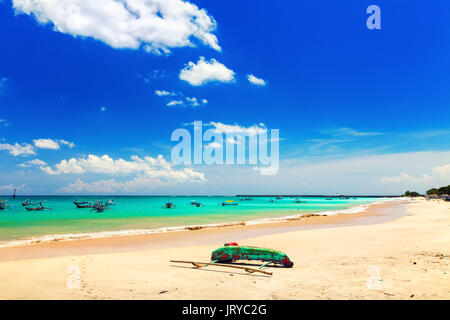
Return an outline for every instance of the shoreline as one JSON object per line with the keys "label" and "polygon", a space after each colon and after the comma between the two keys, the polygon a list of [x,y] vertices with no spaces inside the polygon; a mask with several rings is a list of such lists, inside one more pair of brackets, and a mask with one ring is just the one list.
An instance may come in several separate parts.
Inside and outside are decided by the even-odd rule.
{"label": "shoreline", "polygon": [[233,226],[238,225],[253,225],[269,223],[280,223],[288,221],[297,220],[301,219],[307,216],[333,215],[357,213],[365,211],[374,205],[389,202],[399,201],[400,200],[388,199],[390,200],[377,201],[367,204],[360,204],[344,209],[329,210],[310,213],[291,214],[285,216],[260,218],[244,221],[229,221],[217,223],[162,227],[153,229],[142,228],[136,229],[110,230],[87,232],[66,233],[41,235],[37,236],[32,236],[21,239],[4,240],[0,241],[0,249],[4,248],[31,245],[43,243],[48,243],[60,241],[76,241],[90,239],[95,239],[132,236],[155,234],[161,233],[190,231],[202,229],[213,229]]}
{"label": "shoreline", "polygon": [[157,231],[150,229],[124,230],[115,232],[104,232],[84,234],[70,234],[39,237],[35,239],[14,241],[9,245],[0,246],[0,261],[6,261],[44,257],[51,257],[64,256],[70,254],[96,254],[108,252],[120,252],[132,250],[160,249],[164,248],[183,247],[195,244],[205,244],[211,241],[227,242],[232,240],[239,241],[259,236],[302,230],[350,226],[380,223],[394,220],[406,215],[404,205],[409,199],[400,200],[379,201],[368,204],[354,206],[346,209],[320,212],[312,214],[305,213],[274,218],[264,218],[252,220],[245,222],[231,222],[227,223],[164,228],[164,231]]}

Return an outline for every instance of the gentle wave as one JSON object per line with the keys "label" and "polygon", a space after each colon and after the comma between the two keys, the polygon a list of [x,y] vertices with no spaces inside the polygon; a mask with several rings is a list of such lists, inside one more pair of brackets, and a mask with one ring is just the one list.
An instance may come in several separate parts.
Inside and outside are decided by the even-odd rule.
{"label": "gentle wave", "polygon": [[243,225],[251,225],[286,222],[296,220],[302,220],[312,216],[324,216],[340,214],[348,214],[364,212],[371,206],[389,201],[398,201],[402,199],[387,199],[366,204],[354,206],[347,209],[342,209],[318,212],[314,213],[305,213],[280,217],[268,218],[263,218],[246,221],[222,223],[199,225],[178,226],[153,229],[137,229],[113,231],[106,231],[86,233],[75,233],[48,235],[32,237],[27,239],[0,242],[0,248],[22,246],[35,244],[56,242],[106,238],[126,236],[147,235],[151,234],[171,232],[190,231],[204,229],[209,229],[234,226]]}

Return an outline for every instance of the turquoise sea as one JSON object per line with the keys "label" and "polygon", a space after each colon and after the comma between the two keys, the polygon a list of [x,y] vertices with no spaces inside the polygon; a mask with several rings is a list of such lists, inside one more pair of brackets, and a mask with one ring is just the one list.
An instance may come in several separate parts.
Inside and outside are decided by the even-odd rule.
{"label": "turquoise sea", "polygon": [[[375,202],[387,200],[389,198],[374,198],[352,197],[345,199],[337,197],[303,197],[299,198],[287,197],[277,200],[273,197],[254,197],[249,200],[239,197],[197,197],[115,196],[92,196],[88,197],[70,196],[34,196],[32,197],[18,197],[14,200],[0,197],[0,201],[8,199],[10,208],[0,211],[0,241],[20,240],[49,235],[71,234],[144,229],[151,230],[185,226],[217,224],[230,222],[251,221],[258,224],[259,219],[276,218],[301,214],[322,212],[326,211],[330,214],[341,212],[355,212],[363,210],[365,205]],[[101,214],[88,209],[77,209],[73,202],[78,200],[92,201],[103,200],[114,200],[115,205]],[[22,201],[27,199],[33,202],[46,201],[42,204],[51,210],[31,212],[22,207]],[[227,200],[233,200],[240,203],[236,206],[221,206],[220,203]],[[169,200],[177,206],[171,209],[165,209],[164,204]],[[194,200],[199,202],[203,205],[197,208],[189,203]],[[297,199],[303,203],[295,203]]]}

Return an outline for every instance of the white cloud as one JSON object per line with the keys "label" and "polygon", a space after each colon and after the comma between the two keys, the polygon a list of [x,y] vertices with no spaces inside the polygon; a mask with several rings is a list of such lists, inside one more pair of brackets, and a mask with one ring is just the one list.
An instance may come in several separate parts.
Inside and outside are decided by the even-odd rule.
{"label": "white cloud", "polygon": [[194,181],[201,182],[206,181],[204,174],[193,170],[189,168],[185,168],[177,170],[173,168],[172,164],[161,155],[155,158],[151,157],[146,157],[142,158],[135,156],[131,156],[131,162],[120,158],[115,160],[107,155],[100,156],[90,155],[86,158],[72,158],[68,160],[62,160],[52,168],[48,166],[42,166],[41,170],[51,175],[70,174],[98,173],[112,175],[119,175],[140,174],[145,178],[161,179],[167,181],[175,181],[179,182]]}
{"label": "white cloud", "polygon": [[75,146],[76,145],[72,142],[67,141],[62,139],[61,140],[60,138],[59,143],[63,145],[67,145],[70,148],[74,148]]}
{"label": "white cloud", "polygon": [[169,102],[165,105],[170,106],[181,105],[184,103],[180,100],[174,100]]}
{"label": "white cloud", "polygon": [[174,96],[175,94],[174,92],[170,92],[165,90],[155,90],[155,94],[158,96]]}
{"label": "white cloud", "polygon": [[204,57],[200,57],[197,63],[192,62],[188,62],[187,66],[180,71],[179,78],[185,81],[194,86],[200,86],[209,82],[217,81],[220,82],[230,82],[234,80],[234,71],[230,70],[226,66],[214,59],[207,61]]}
{"label": "white cloud", "polygon": [[102,180],[98,180],[90,182],[83,181],[82,179],[78,179],[74,182],[64,187],[59,188],[56,192],[61,193],[77,194],[81,193],[98,194],[112,194],[119,193],[124,194],[130,193],[139,194],[151,192],[159,192],[164,186],[174,186],[176,182],[166,183],[158,179],[141,176],[130,180],[124,181],[119,181],[112,179]]}
{"label": "white cloud", "polygon": [[202,104],[206,104],[209,102],[205,99],[201,99],[200,102],[197,98],[193,97],[186,97],[187,104],[193,107],[196,107]]}
{"label": "white cloud", "polygon": [[44,149],[59,150],[60,148],[60,146],[58,142],[51,139],[34,139],[33,142],[36,148]]}
{"label": "white cloud", "polygon": [[10,125],[6,120],[7,119],[0,119],[0,127],[2,125],[6,127]]}
{"label": "white cloud", "polygon": [[382,177],[381,180],[382,183],[389,183],[410,184],[414,184],[428,182],[432,180],[432,176],[425,174],[423,174],[417,177],[412,176],[404,172],[401,172],[398,176],[390,177]]}
{"label": "white cloud", "polygon": [[23,167],[38,166],[45,166],[48,164],[44,161],[39,159],[32,159],[34,160],[30,160],[25,163],[20,164],[17,166]]}
{"label": "white cloud", "polygon": [[442,181],[443,183],[450,180],[450,164],[445,165],[433,167],[431,171],[431,175],[424,173],[417,176],[413,176],[407,173],[403,172],[396,176],[388,177],[383,177],[381,180],[382,183],[410,184],[429,183],[432,181]]}
{"label": "white cloud", "polygon": [[320,129],[319,132],[323,134],[325,134],[337,136],[353,136],[357,137],[368,136],[376,136],[386,134],[382,132],[372,132],[366,131],[366,132],[346,127],[341,127],[343,128],[334,128]]}
{"label": "white cloud", "polygon": [[47,165],[48,164],[44,161],[39,159],[34,159],[27,162],[29,163],[29,164],[41,166],[43,165]]}
{"label": "white cloud", "polygon": [[240,142],[234,137],[230,137],[226,139],[226,142],[230,144],[240,144]]}
{"label": "white cloud", "polygon": [[199,106],[199,104],[197,98],[193,97],[186,97],[186,99],[193,107],[198,106]]}
{"label": "white cloud", "polygon": [[450,181],[450,164],[449,164],[442,166],[438,166],[432,169],[433,174],[437,175],[444,179],[446,179]]}
{"label": "white cloud", "polygon": [[[155,90],[155,94],[158,96],[163,97],[173,97],[170,99],[175,99],[177,100],[172,100],[165,104],[168,106],[175,106],[177,105],[185,107],[188,106],[192,107],[196,107],[202,104],[206,104],[209,102],[205,99],[200,99],[200,100],[195,97],[185,97],[183,93],[179,92],[177,93],[173,91],[159,90]],[[178,99],[174,98],[177,97]]]}
{"label": "white cloud", "polygon": [[221,149],[223,147],[221,143],[220,145],[218,142],[212,142],[208,144],[204,147],[206,148],[207,147],[215,149]]}
{"label": "white cloud", "polygon": [[266,81],[260,78],[258,78],[252,74],[248,74],[247,77],[248,81],[253,84],[259,86],[265,86],[267,84]]}
{"label": "white cloud", "polygon": [[213,17],[204,9],[200,9],[195,5],[189,2],[180,0],[103,0],[100,5],[97,1],[81,0],[13,0],[13,4],[16,14],[26,14],[34,16],[37,21],[42,24],[52,23],[54,30],[74,36],[89,37],[99,40],[114,48],[126,48],[137,49],[142,46],[145,51],[159,55],[170,53],[170,48],[193,46],[192,39],[196,39],[202,43],[218,51],[221,50],[216,37],[213,33],[216,29],[216,23]]}
{"label": "white cloud", "polygon": [[62,139],[57,140],[49,139],[34,139],[33,142],[36,148],[45,149],[58,150],[60,149],[60,145],[66,145],[70,148],[76,147],[74,146],[76,145],[72,142],[67,141]]}
{"label": "white cloud", "polygon": [[13,145],[6,143],[0,143],[0,150],[4,150],[9,151],[10,154],[14,156],[18,156],[20,155],[24,156],[31,155],[35,155],[36,153],[33,146],[29,144],[25,143],[21,145],[17,143]]}
{"label": "white cloud", "polygon": [[212,121],[209,123],[205,125],[214,127],[214,132],[217,133],[222,134],[220,133],[239,134],[253,136],[262,133],[266,133],[267,129],[263,123],[262,123],[248,127],[241,126],[237,124],[231,125]]}
{"label": "white cloud", "polygon": [[16,186],[12,184],[8,184],[10,185],[0,185],[0,191],[6,191],[13,192],[15,188],[18,191],[23,190],[21,191],[26,190],[26,186],[27,185],[23,184]]}

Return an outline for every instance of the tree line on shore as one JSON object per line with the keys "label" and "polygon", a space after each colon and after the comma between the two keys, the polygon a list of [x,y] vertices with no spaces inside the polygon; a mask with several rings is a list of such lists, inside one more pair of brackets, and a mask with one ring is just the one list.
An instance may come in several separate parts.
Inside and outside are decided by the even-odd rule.
{"label": "tree line on shore", "polygon": [[[426,195],[435,195],[440,196],[445,194],[449,195],[450,193],[450,185],[446,186],[444,186],[439,188],[435,188],[429,189],[426,193]],[[406,197],[415,197],[422,196],[420,193],[413,191],[406,191],[404,195]]]}

